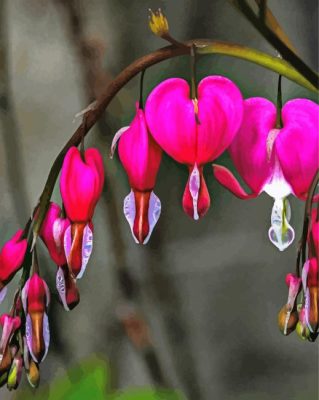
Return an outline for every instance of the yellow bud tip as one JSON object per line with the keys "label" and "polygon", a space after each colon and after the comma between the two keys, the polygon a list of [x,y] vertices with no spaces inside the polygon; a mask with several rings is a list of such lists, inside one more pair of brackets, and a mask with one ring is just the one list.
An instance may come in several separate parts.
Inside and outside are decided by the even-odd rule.
{"label": "yellow bud tip", "polygon": [[167,19],[160,9],[154,12],[150,9],[149,10],[149,26],[152,32],[156,35],[161,37],[169,32],[169,28]]}

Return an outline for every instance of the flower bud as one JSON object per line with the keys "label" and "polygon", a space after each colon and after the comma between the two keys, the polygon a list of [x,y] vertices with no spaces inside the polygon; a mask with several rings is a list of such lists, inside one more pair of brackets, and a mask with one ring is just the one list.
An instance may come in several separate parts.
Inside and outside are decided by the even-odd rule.
{"label": "flower bud", "polygon": [[22,291],[22,300],[24,309],[26,316],[26,323],[25,334],[29,352],[35,362],[39,363],[44,360],[47,354],[49,346],[50,338],[49,324],[48,321],[47,310],[50,300],[50,292],[44,280],[40,278],[38,274],[34,273],[31,278],[28,279]]}
{"label": "flower bud", "polygon": [[8,241],[5,244],[1,250],[0,255],[0,304],[4,298],[6,294],[6,286],[12,279],[17,271],[21,268],[24,258],[27,246],[27,239],[22,239],[23,230],[18,230],[12,238]]}
{"label": "flower bud", "polygon": [[20,354],[15,357],[12,363],[11,368],[8,374],[7,383],[7,388],[10,390],[16,390],[20,383],[21,379],[23,364],[23,360]]}
{"label": "flower bud", "polygon": [[32,359],[31,359],[29,364],[29,368],[26,372],[28,381],[30,385],[32,388],[36,388],[39,386],[40,378],[40,374],[39,365]]}
{"label": "flower bud", "polygon": [[295,330],[296,326],[298,322],[298,314],[296,310],[290,311],[289,310],[286,305],[284,305],[278,314],[278,325],[280,330],[283,335],[288,335]]}
{"label": "flower bud", "polygon": [[169,30],[168,20],[167,19],[160,9],[154,12],[150,9],[149,10],[149,27],[153,33],[157,36],[162,37],[166,35],[164,34],[168,34]]}

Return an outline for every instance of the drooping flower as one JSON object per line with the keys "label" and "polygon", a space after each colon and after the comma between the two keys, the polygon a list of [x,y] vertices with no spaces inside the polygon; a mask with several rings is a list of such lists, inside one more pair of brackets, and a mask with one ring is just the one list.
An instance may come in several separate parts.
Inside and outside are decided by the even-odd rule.
{"label": "drooping flower", "polygon": [[19,316],[12,316],[8,314],[2,314],[0,318],[0,324],[2,327],[2,334],[0,342],[0,373],[2,373],[6,370],[10,368],[13,356],[10,347],[10,342],[15,332],[20,328],[21,324],[21,320]]}
{"label": "drooping flower", "polygon": [[243,100],[240,92],[233,82],[223,76],[210,76],[205,78],[198,84],[198,99],[191,99],[189,85],[185,80],[178,78],[167,79],[156,87],[149,96],[146,103],[145,112],[147,123],[151,134],[164,151],[178,162],[188,165],[189,170],[189,177],[183,198],[183,208],[188,215],[196,220],[207,212],[210,205],[210,199],[203,173],[203,165],[218,157],[229,145],[240,127],[243,110]]}
{"label": "drooping flower", "polygon": [[85,270],[87,263],[92,251],[93,236],[91,219],[92,219],[95,207],[101,195],[104,183],[104,170],[102,157],[97,149],[91,148],[85,151],[82,159],[79,150],[75,147],[71,147],[65,157],[62,168],[60,183],[60,189],[67,216],[71,221],[71,225],[66,230],[64,236],[64,248],[68,264],[77,279],[81,278]]}
{"label": "drooping flower", "polygon": [[124,213],[130,226],[133,237],[137,243],[146,244],[150,237],[155,225],[159,219],[161,208],[161,203],[158,197],[154,194],[153,190],[161,160],[162,151],[149,133],[147,129],[144,112],[137,104],[136,114],[130,126],[120,129],[113,139],[112,148],[114,150],[117,140],[119,140],[118,150],[120,159],[125,170],[128,176],[131,191],[124,201]]}
{"label": "drooping flower", "polygon": [[281,332],[285,335],[289,335],[295,329],[298,322],[298,317],[296,300],[299,292],[301,288],[301,278],[291,273],[286,275],[286,283],[289,289],[287,303],[283,306],[278,315],[278,325]]}
{"label": "drooping flower", "polygon": [[40,236],[46,246],[53,261],[59,266],[66,264],[67,262],[64,250],[64,235],[66,230],[70,225],[69,219],[65,218],[61,218],[61,209],[59,205],[51,201],[47,213],[42,225]]}
{"label": "drooping flower", "polygon": [[5,244],[1,250],[0,255],[0,303],[2,302],[6,294],[7,289],[6,286],[12,279],[17,271],[21,268],[24,258],[26,252],[27,244],[27,240],[22,238],[23,230],[18,230],[12,238],[8,241]]}
{"label": "drooping flower", "polygon": [[48,320],[47,311],[50,301],[50,294],[49,289],[45,281],[35,272],[27,281],[22,291],[22,301],[24,310],[26,317],[26,322],[25,333],[27,346],[33,360],[37,363],[42,362],[46,356],[48,351],[50,339],[49,323]]}
{"label": "drooping flower", "polygon": [[307,99],[296,99],[287,102],[282,109],[282,118],[283,126],[280,130],[276,128],[276,108],[273,103],[263,98],[251,98],[244,101],[244,115],[243,122],[239,131],[229,148],[229,153],[236,168],[241,176],[252,192],[248,194],[228,169],[218,165],[213,166],[215,176],[217,180],[239,198],[244,199],[254,198],[264,191],[275,199],[269,232],[269,239],[282,251],[294,240],[294,229],[289,225],[290,213],[290,207],[286,197],[291,193],[300,199],[305,200],[310,185],[315,173],[319,166],[318,143],[319,139],[318,118],[318,105]]}
{"label": "drooping flower", "polygon": [[52,259],[58,266],[56,277],[56,285],[59,295],[60,300],[64,308],[68,311],[74,308],[79,303],[80,297],[74,274],[67,264],[64,247],[64,238],[65,232],[70,225],[70,221],[66,218],[61,218],[61,209],[58,204],[51,202],[41,229],[40,236],[46,245]]}

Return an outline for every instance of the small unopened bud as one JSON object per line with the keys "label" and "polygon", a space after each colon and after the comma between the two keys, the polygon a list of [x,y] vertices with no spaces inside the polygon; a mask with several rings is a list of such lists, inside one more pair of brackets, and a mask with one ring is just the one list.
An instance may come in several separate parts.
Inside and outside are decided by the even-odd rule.
{"label": "small unopened bud", "polygon": [[298,314],[296,310],[291,311],[290,312],[286,305],[284,305],[278,314],[278,325],[280,330],[283,335],[288,335],[295,330],[298,320]]}
{"label": "small unopened bud", "polygon": [[300,321],[299,321],[296,326],[296,333],[300,339],[305,340],[309,338],[310,336],[310,331],[308,327],[303,325]]}
{"label": "small unopened bud", "polygon": [[156,35],[160,37],[162,37],[169,33],[169,28],[167,19],[160,9],[154,12],[150,9],[149,12],[149,26],[152,32]]}
{"label": "small unopened bud", "polygon": [[29,364],[29,368],[27,372],[27,378],[29,383],[32,388],[37,388],[39,384],[40,380],[40,372],[39,367],[37,363],[35,363],[33,359],[31,359]]}
{"label": "small unopened bud", "polygon": [[18,388],[21,378],[23,365],[23,361],[21,355],[15,357],[11,366],[11,368],[8,374],[7,384],[7,388],[10,390],[15,390]]}

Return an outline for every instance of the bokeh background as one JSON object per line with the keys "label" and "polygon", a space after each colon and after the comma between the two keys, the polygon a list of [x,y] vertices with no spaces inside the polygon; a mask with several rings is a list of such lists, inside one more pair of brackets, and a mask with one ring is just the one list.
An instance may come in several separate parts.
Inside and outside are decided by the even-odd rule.
{"label": "bokeh background", "polygon": [[[117,96],[108,108],[98,129],[93,128],[85,144],[98,146],[104,155],[107,176],[104,193],[94,216],[95,232],[94,251],[85,276],[80,282],[81,302],[72,312],[66,313],[53,297],[50,314],[52,340],[48,357],[41,367],[42,394],[38,398],[49,399],[55,380],[62,378],[75,388],[82,378],[67,371],[93,356],[110,366],[109,379],[112,390],[149,386],[153,383],[142,357],[119,327],[116,311],[123,302],[116,269],[122,266],[129,270],[140,290],[133,303],[144,315],[150,327],[154,347],[162,369],[170,385],[181,390],[189,400],[268,399],[314,400],[318,398],[318,345],[299,340],[296,335],[282,336],[277,327],[277,313],[286,300],[285,274],[294,269],[297,241],[282,254],[267,239],[272,203],[272,199],[263,194],[257,200],[239,201],[216,183],[209,165],[204,169],[213,204],[207,215],[196,223],[183,214],[181,199],[188,175],[186,168],[164,156],[155,191],[162,201],[162,214],[148,246],[136,246],[122,212],[123,199],[129,191],[127,179],[117,157],[111,161],[108,156],[111,137],[121,127],[128,124],[133,116],[138,95],[138,78],[134,78]],[[208,38],[233,41],[276,54],[258,33],[227,1],[170,0],[110,0],[70,1],[81,23],[79,28],[62,0],[0,0],[0,45],[1,49],[0,94],[0,188],[0,241],[2,245],[17,228],[24,225],[41,192],[53,160],[80,122],[73,116],[89,104],[89,99],[99,95],[111,79],[132,60],[166,44],[149,32],[147,24],[148,8],[162,8],[168,16],[172,33],[179,39]],[[304,60],[314,69],[318,70],[318,4],[316,0],[269,0],[268,4]],[[207,56],[198,61],[198,78],[211,74],[222,74],[232,79],[239,87],[245,97],[263,96],[275,102],[277,79],[275,74],[246,62],[221,56]],[[186,55],[147,69],[145,77],[145,94],[166,77],[180,76],[189,79],[189,60]],[[316,100],[315,95],[291,82],[283,80],[283,98],[304,97]],[[291,197],[292,221],[298,239],[301,233],[303,203]],[[54,292],[55,268],[41,245],[41,267]],[[12,284],[9,295],[1,307],[1,312],[6,312],[18,277]],[[1,388],[0,399],[15,399],[16,394]],[[34,393],[22,379],[23,398]],[[232,166],[225,153],[218,162]],[[85,60],[88,56],[91,61],[89,74]],[[53,199],[60,201],[57,187]]]}

